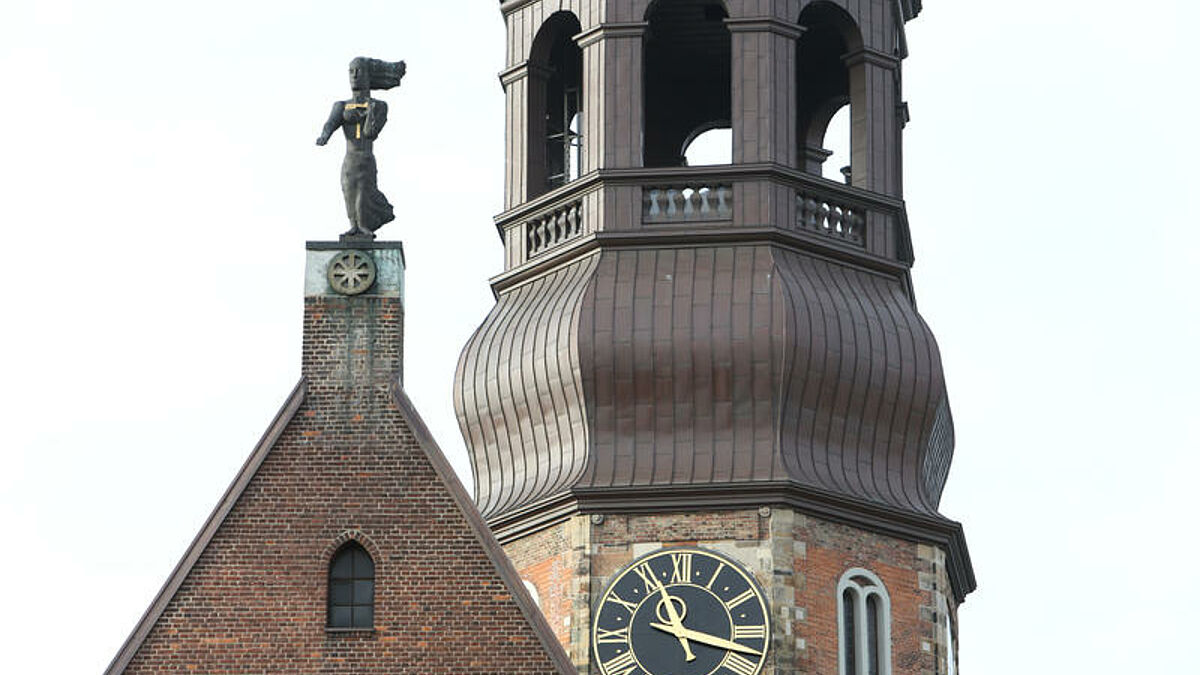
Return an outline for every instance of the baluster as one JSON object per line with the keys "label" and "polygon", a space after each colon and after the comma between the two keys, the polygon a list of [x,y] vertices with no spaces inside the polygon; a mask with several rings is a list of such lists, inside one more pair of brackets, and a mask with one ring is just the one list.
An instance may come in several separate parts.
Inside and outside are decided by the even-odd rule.
{"label": "baluster", "polygon": [[678,212],[676,205],[675,198],[679,191],[672,188],[667,188],[667,195],[668,202],[667,217],[670,218],[674,218]]}
{"label": "baluster", "polygon": [[842,207],[835,205],[830,205],[829,216],[829,225],[828,227],[830,234],[840,236],[844,234],[842,226],[843,212]]}
{"label": "baluster", "polygon": [[684,210],[683,208],[684,220],[688,220],[694,213],[693,203],[694,205],[695,190],[691,188],[685,188],[681,193],[683,200]]}
{"label": "baluster", "polygon": [[579,203],[573,203],[568,210],[568,236],[572,237],[579,234],[580,228],[579,207]]}
{"label": "baluster", "polygon": [[731,209],[727,202],[727,197],[728,189],[724,186],[718,186],[717,191],[718,205],[717,209],[720,216],[725,217],[730,215]]}
{"label": "baluster", "polygon": [[707,187],[703,187],[698,190],[700,202],[700,215],[705,216],[711,212],[709,200],[711,189]]}
{"label": "baluster", "polygon": [[652,218],[658,218],[661,214],[659,203],[660,190],[656,188],[652,188],[648,190],[648,196],[650,204],[648,214]]}
{"label": "baluster", "polygon": [[804,209],[803,207],[804,219],[803,224],[806,229],[818,229],[817,216],[818,203],[811,197],[804,198]]}
{"label": "baluster", "polygon": [[850,236],[851,240],[857,243],[861,243],[863,239],[862,234],[862,227],[865,221],[862,215],[856,210],[854,210],[849,213],[850,223]]}
{"label": "baluster", "polygon": [[828,230],[828,221],[829,207],[826,202],[823,201],[818,203],[816,214],[816,221],[818,229],[824,230]]}

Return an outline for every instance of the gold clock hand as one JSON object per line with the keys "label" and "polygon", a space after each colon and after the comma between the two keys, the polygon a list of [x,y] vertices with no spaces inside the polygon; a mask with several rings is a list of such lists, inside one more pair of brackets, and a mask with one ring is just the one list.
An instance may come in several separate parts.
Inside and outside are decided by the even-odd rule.
{"label": "gold clock hand", "polygon": [[662,631],[671,633],[681,638],[686,638],[716,647],[756,655],[762,655],[761,651],[716,636],[685,628],[681,626],[674,626],[651,621],[650,626]]}
{"label": "gold clock hand", "polygon": [[684,630],[681,619],[674,606],[673,597],[669,595],[665,586],[655,575],[653,578],[658,586],[667,609],[668,617],[672,627],[672,631],[679,640],[681,645],[685,652],[685,657],[686,661],[692,661],[696,658],[691,649],[687,638],[678,632]]}

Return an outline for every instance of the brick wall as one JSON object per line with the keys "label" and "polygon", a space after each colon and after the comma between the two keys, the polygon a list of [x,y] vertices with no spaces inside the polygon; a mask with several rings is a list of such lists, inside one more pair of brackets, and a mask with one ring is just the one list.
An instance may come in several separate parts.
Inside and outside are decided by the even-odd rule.
{"label": "brick wall", "polygon": [[[868,568],[882,579],[891,599],[893,672],[897,675],[932,675],[945,672],[944,611],[954,611],[945,569],[945,555],[940,549],[819,519],[784,507],[758,510],[715,511],[706,513],[579,516],[504,546],[521,575],[537,586],[545,613],[582,673],[599,672],[588,660],[590,610],[614,575],[635,558],[664,546],[697,546],[713,549],[741,562],[767,591],[772,611],[772,642],[765,675],[819,674],[834,675],[838,672],[838,583],[848,568]],[[580,570],[575,576],[562,577],[572,568]],[[559,628],[564,622],[571,624],[570,632]]]}
{"label": "brick wall", "polygon": [[[389,389],[399,365],[403,308],[399,297],[363,296],[306,298],[303,366],[308,394],[124,670],[129,673],[455,673],[560,673],[446,483],[442,480]],[[347,539],[358,539],[375,560],[375,629],[330,631],[326,626],[328,560]]]}

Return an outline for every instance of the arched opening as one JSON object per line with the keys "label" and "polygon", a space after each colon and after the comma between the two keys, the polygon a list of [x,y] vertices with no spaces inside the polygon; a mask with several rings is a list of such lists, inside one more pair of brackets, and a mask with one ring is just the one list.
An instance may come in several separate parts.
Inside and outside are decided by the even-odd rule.
{"label": "arched opening", "polygon": [[685,142],[683,153],[684,157],[684,164],[688,166],[697,166],[730,164],[732,160],[732,129],[725,127],[719,127],[705,130],[700,130]]}
{"label": "arched opening", "polygon": [[374,609],[375,565],[370,555],[358,542],[350,541],[341,547],[332,558],[329,566],[327,623],[330,628],[346,628],[369,629],[374,627]]}
{"label": "arched opening", "polygon": [[729,14],[719,0],[656,0],[647,11],[648,28],[644,56],[644,90],[645,112],[644,159],[647,167],[680,166],[686,164],[685,150],[693,140],[709,130],[731,127],[731,36],[724,22]]}
{"label": "arched opening", "polygon": [[529,61],[528,140],[528,197],[532,198],[580,177],[583,149],[582,120],[583,52],[572,38],[581,31],[578,19],[572,13],[563,11],[551,15],[542,26],[533,44]]}
{"label": "arched opening", "polygon": [[798,23],[805,29],[797,42],[797,115],[799,154],[804,172],[850,183],[854,172],[854,145],[861,142],[853,130],[852,118],[856,113],[864,114],[861,94],[856,94],[853,84],[856,66],[846,65],[846,55],[861,49],[861,37],[854,21],[844,10],[831,3],[822,1],[809,4],[801,14]]}
{"label": "arched opening", "polygon": [[837,110],[831,118],[826,126],[820,146],[829,153],[823,162],[821,175],[828,179],[849,182],[851,166],[850,115],[850,107],[848,103]]}
{"label": "arched opening", "polygon": [[839,602],[838,607],[839,675],[891,675],[891,632],[890,599],[881,579],[869,570],[854,568],[844,573],[838,585]]}

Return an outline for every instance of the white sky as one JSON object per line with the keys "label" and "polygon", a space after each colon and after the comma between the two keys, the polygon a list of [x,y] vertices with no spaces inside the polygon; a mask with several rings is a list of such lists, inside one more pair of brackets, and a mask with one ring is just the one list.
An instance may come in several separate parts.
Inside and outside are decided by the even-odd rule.
{"label": "white sky", "polygon": [[[501,247],[491,222],[501,198],[503,28],[496,2],[71,2],[8,2],[0,20],[0,202],[6,286],[0,386],[0,579],[0,671],[16,673],[96,673],[107,664],[186,548],[298,377],[304,241],[335,238],[345,227],[338,178],[342,141],[318,149],[313,143],[332,101],[347,95],[346,64],[356,54],[409,62],[402,88],[382,93],[392,116],[378,147],[380,182],[399,215],[380,235],[404,240],[407,256],[407,389],[461,473],[467,465],[449,400],[457,353],[493,302],[485,279],[501,270]],[[921,311],[940,338],[959,441],[942,512],[964,522],[980,585],[961,611],[961,660],[972,674],[1180,672],[1196,631],[1200,592],[1188,569],[1196,554],[1200,357],[1200,215],[1196,195],[1200,104],[1192,45],[1200,8],[1183,0],[1061,0],[1033,3],[931,0],[911,27],[905,86],[913,117],[906,136],[907,197],[918,262],[914,271]]]}

